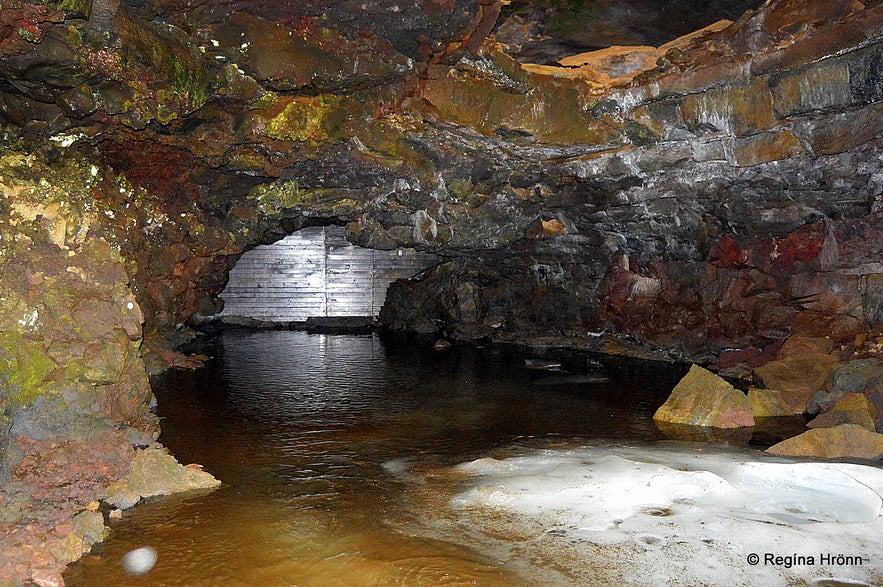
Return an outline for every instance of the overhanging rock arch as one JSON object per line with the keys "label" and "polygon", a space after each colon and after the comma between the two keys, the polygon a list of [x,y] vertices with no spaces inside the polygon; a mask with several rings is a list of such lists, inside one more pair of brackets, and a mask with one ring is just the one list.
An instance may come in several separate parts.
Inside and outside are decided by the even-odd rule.
{"label": "overhanging rock arch", "polygon": [[272,244],[259,246],[243,254],[231,270],[228,282],[220,297],[225,301],[221,319],[226,322],[257,321],[276,323],[297,323],[323,317],[378,317],[385,299],[388,286],[396,280],[410,277],[439,262],[439,257],[407,248],[401,248],[388,251],[363,248],[346,241],[346,229],[341,226],[319,226],[302,229]]}

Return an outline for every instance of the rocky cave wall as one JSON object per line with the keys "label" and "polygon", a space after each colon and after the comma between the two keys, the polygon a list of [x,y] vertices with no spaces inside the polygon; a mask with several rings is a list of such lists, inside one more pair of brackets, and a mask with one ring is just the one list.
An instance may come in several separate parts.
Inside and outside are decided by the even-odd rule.
{"label": "rocky cave wall", "polygon": [[382,318],[392,328],[441,333],[454,338],[569,345],[738,365],[763,362],[790,333],[826,336],[870,354],[883,316],[880,195],[883,190],[883,7],[880,2],[780,0],[659,47],[615,48],[536,63],[513,59],[515,22],[499,2],[279,2],[211,1],[188,7],[169,1],[48,1],[11,3],[0,12],[0,115],[5,125],[0,175],[2,368],[3,433],[81,434],[97,423],[129,431],[137,439],[153,433],[144,367],[172,359],[168,334],[196,314],[214,314],[230,266],[242,251],[312,224],[346,222],[351,242],[373,248],[415,247],[450,259],[420,280],[400,283],[392,290]]}

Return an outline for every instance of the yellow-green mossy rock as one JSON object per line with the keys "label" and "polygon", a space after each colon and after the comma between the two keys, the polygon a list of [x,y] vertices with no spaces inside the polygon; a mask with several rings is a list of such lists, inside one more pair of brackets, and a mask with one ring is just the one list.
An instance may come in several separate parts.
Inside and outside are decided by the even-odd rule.
{"label": "yellow-green mossy rock", "polygon": [[137,504],[142,498],[170,494],[198,489],[211,489],[222,483],[198,465],[183,466],[163,447],[151,447],[137,451],[131,463],[128,477],[111,484],[107,489],[103,501],[118,509],[127,509]]}
{"label": "yellow-green mossy rock", "polygon": [[755,423],[751,408],[745,395],[720,377],[701,367],[694,365],[674,389],[669,397],[653,416],[654,421],[718,428],[735,428],[753,426]]}
{"label": "yellow-green mossy rock", "polygon": [[103,541],[109,531],[104,522],[104,517],[102,513],[98,511],[93,511],[85,510],[75,515],[72,519],[74,530],[84,537],[83,539],[87,546]]}
{"label": "yellow-green mossy rock", "polygon": [[200,467],[184,467],[164,448],[148,448],[137,452],[131,466],[131,471],[128,481],[129,488],[143,497],[171,494],[188,490],[214,488],[222,483]]}
{"label": "yellow-green mossy rock", "polygon": [[827,458],[857,458],[874,460],[883,457],[883,434],[876,433],[856,424],[843,424],[830,428],[817,428],[783,441],[767,449],[768,453],[785,456],[801,456]]}
{"label": "yellow-green mossy rock", "polygon": [[855,424],[874,432],[876,431],[876,409],[866,396],[860,393],[849,393],[834,404],[831,409],[823,413],[808,423],[807,426],[811,428],[830,428],[842,424]]}
{"label": "yellow-green mossy rock", "polygon": [[749,388],[747,396],[747,400],[755,418],[779,417],[792,416],[791,410],[782,398],[781,393],[775,390],[762,389],[756,388]]}

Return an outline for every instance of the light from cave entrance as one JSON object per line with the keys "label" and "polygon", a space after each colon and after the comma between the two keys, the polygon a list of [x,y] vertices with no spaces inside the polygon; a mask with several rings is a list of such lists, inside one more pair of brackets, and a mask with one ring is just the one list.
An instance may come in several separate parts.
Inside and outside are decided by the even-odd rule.
{"label": "light from cave entrance", "polygon": [[440,261],[436,256],[405,248],[388,251],[368,249],[353,245],[346,240],[346,228],[338,226],[304,228],[273,244],[259,246],[243,254],[230,273],[228,284],[220,296],[225,303],[222,315],[223,319],[247,318],[270,322],[300,322],[315,317],[376,317],[382,308],[389,284],[398,279],[409,278]]}

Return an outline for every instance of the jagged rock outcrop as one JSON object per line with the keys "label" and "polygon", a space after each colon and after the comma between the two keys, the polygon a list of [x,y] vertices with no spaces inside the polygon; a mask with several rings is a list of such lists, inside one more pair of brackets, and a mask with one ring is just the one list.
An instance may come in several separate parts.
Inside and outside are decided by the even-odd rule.
{"label": "jagged rock outcrop", "polygon": [[[125,262],[103,224],[118,213],[106,203],[93,198],[98,185],[107,184],[121,194],[128,193],[127,181],[100,175],[97,167],[83,160],[52,163],[20,152],[7,151],[0,154],[0,260],[0,415],[8,424],[8,435],[42,439],[65,437],[84,439],[114,427],[146,445],[159,434],[155,417],[147,411],[152,397],[140,355],[143,316],[130,287]],[[7,460],[1,470],[9,471],[16,449],[3,447],[0,452]],[[11,440],[4,434],[4,445]]]}
{"label": "jagged rock outcrop", "polygon": [[744,393],[736,389],[720,377],[701,367],[693,365],[688,373],[680,381],[664,404],[654,414],[653,419],[658,425],[670,423],[700,427],[730,428],[753,427],[755,422],[751,406]]}

